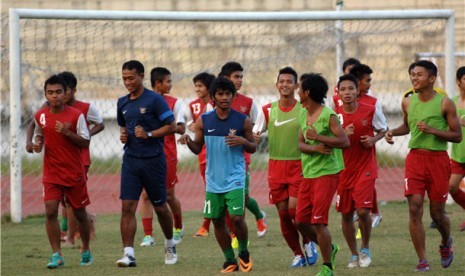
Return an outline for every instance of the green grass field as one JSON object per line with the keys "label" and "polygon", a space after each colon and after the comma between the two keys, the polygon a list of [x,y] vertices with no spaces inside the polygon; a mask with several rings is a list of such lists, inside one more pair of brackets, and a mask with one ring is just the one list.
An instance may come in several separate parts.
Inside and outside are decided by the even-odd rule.
{"label": "green grass field", "polygon": [[[79,249],[64,248],[65,267],[52,271],[45,268],[51,253],[44,227],[44,217],[33,217],[25,219],[20,225],[2,220],[1,245],[1,275],[171,275],[218,275],[224,259],[213,235],[206,238],[192,238],[193,234],[201,222],[201,212],[186,212],[184,215],[185,231],[183,242],[177,246],[179,262],[173,266],[164,265],[164,254],[163,239],[158,225],[155,225],[156,246],[141,249],[138,245],[142,236],[139,217],[135,249],[138,267],[134,268],[117,268],[115,262],[122,254],[118,215],[99,215],[97,219],[97,238],[91,245],[95,263],[93,267],[84,268],[79,266]],[[373,262],[370,268],[347,269],[346,265],[350,254],[340,229],[340,216],[332,210],[330,217],[330,229],[333,236],[333,241],[339,243],[341,249],[336,259],[336,275],[407,275],[411,273],[418,261],[409,237],[407,204],[402,202],[379,206],[384,218],[379,227],[373,230],[371,247]],[[318,272],[321,258],[316,266],[294,269],[289,268],[292,255],[280,233],[278,217],[274,207],[266,208],[269,231],[264,238],[258,239],[255,233],[255,224],[250,215],[247,216],[250,236],[250,249],[254,263],[254,269],[250,274],[261,275],[314,275]],[[446,208],[451,220],[454,243],[455,259],[450,268],[444,270],[440,264],[438,246],[440,240],[438,232],[433,229],[426,229],[427,237],[427,253],[429,257],[431,268],[429,275],[465,275],[465,232],[459,232],[458,227],[465,219],[464,212],[455,204]],[[426,216],[425,225],[429,225],[430,219]]]}

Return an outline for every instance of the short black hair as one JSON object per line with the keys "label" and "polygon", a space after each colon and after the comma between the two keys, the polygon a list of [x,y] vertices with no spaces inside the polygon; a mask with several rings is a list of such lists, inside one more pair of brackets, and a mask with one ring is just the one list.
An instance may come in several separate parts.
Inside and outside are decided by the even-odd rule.
{"label": "short black hair", "polygon": [[228,62],[221,67],[221,70],[219,74],[218,73],[218,77],[224,77],[228,76],[228,77],[234,72],[239,71],[243,72],[244,70],[240,63],[233,61],[229,61],[231,62]]}
{"label": "short black hair", "polygon": [[136,70],[139,74],[143,74],[144,72],[144,67],[142,63],[140,61],[136,60],[132,60],[125,62],[122,67],[122,70],[131,70],[136,69]]}
{"label": "short black hair", "polygon": [[327,94],[328,90],[328,84],[326,80],[321,74],[313,73],[306,73],[308,74],[303,74],[301,77],[301,86],[303,91],[302,92],[308,91],[309,97],[314,101],[318,103],[323,104]]}
{"label": "short black hair", "polygon": [[194,85],[197,81],[199,81],[205,85],[208,90],[212,82],[215,78],[215,76],[214,75],[207,72],[203,72],[198,74],[193,78]]}
{"label": "short black hair", "polygon": [[297,83],[298,81],[298,75],[296,71],[291,67],[285,67],[281,69],[280,68],[277,79],[278,80],[280,75],[285,74],[289,74],[294,76],[294,83]]}
{"label": "short black hair", "polygon": [[62,85],[65,94],[67,89],[67,84],[66,82],[63,78],[58,75],[54,74],[55,75],[52,75],[45,81],[44,86],[44,92],[46,92],[47,85],[51,85],[58,84]]}
{"label": "short black hair", "polygon": [[456,73],[456,79],[459,80],[465,75],[465,66],[463,66],[459,68]]}
{"label": "short black hair", "polygon": [[58,76],[62,78],[67,84],[67,88],[68,87],[71,89],[75,89],[77,86],[77,79],[73,73],[68,71],[64,71],[58,74]]}
{"label": "short black hair", "polygon": [[342,71],[346,71],[344,70],[349,66],[361,64],[361,63],[358,59],[354,58],[348,58],[348,59],[344,61],[342,67]]}
{"label": "short black hair", "polygon": [[233,82],[226,78],[220,77],[219,78],[215,78],[212,82],[209,88],[209,92],[211,99],[215,100],[214,99],[214,97],[217,91],[228,91],[232,92],[233,96],[233,98],[236,94],[236,90]]}
{"label": "short black hair", "polygon": [[363,64],[357,64],[359,65],[354,65],[354,67],[352,67],[349,73],[350,74],[354,76],[357,80],[361,80],[363,77],[363,76],[368,74],[368,75],[373,73],[372,69],[367,65]]}
{"label": "short black hair", "polygon": [[345,74],[345,75],[340,76],[337,84],[338,90],[340,86],[340,84],[341,82],[347,80],[352,81],[354,84],[356,89],[357,87],[358,89],[358,84],[357,80],[353,75],[349,74]]}
{"label": "short black hair", "polygon": [[408,68],[408,72],[410,76],[411,72],[415,66],[416,62],[414,62],[410,64]]}
{"label": "short black hair", "polygon": [[150,74],[151,78],[150,77],[152,87],[154,86],[156,81],[163,82],[165,76],[170,75],[171,75],[171,73],[167,68],[163,67],[155,67],[151,70]]}
{"label": "short black hair", "polygon": [[425,60],[421,60],[416,62],[414,67],[422,67],[426,69],[430,75],[437,76],[438,70],[436,65],[430,61]]}

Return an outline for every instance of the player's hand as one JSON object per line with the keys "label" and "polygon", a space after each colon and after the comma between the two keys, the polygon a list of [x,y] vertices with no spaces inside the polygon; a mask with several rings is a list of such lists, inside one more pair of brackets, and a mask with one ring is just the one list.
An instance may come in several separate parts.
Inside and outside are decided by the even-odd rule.
{"label": "player's hand", "polygon": [[394,144],[393,136],[392,131],[387,131],[385,134],[385,141],[390,144]]}
{"label": "player's hand", "polygon": [[148,139],[147,133],[144,128],[139,125],[135,127],[135,137],[138,138],[144,139]]}
{"label": "player's hand", "polygon": [[260,132],[256,132],[258,133],[253,133],[253,136],[256,143],[258,145],[260,141]]}
{"label": "player's hand", "polygon": [[432,134],[433,134],[434,130],[434,129],[427,125],[425,122],[421,121],[417,123],[417,126],[418,130],[422,131],[423,133]]}
{"label": "player's hand", "polygon": [[370,148],[374,146],[376,142],[373,136],[364,135],[359,138],[361,138],[360,140],[362,144],[365,148]]}
{"label": "player's hand", "polygon": [[56,123],[55,128],[56,132],[60,133],[66,136],[68,136],[68,134],[70,131],[66,125],[60,121],[57,120]]}
{"label": "player's hand", "polygon": [[307,131],[306,129],[305,135],[306,139],[311,140],[316,140],[316,139],[318,135],[318,132],[317,134],[316,130],[313,125],[309,125]]}
{"label": "player's hand", "polygon": [[349,136],[354,134],[354,130],[355,128],[353,123],[352,123],[348,125],[344,128],[344,130],[346,134],[347,135]]}
{"label": "player's hand", "polygon": [[124,145],[128,140],[128,133],[126,128],[120,128],[120,140]]}
{"label": "player's hand", "polygon": [[43,145],[43,141],[41,140],[37,140],[39,141],[35,141],[37,142],[33,144],[33,148],[34,152],[39,153],[42,151]]}
{"label": "player's hand", "polygon": [[247,140],[243,137],[235,135],[229,135],[225,137],[225,142],[228,146],[232,147],[242,145],[244,145],[246,141]]}
{"label": "player's hand", "polygon": [[31,142],[33,141],[28,141],[26,144],[26,151],[29,153],[33,153],[34,151],[34,143]]}
{"label": "player's hand", "polygon": [[327,155],[331,154],[332,150],[332,148],[324,144],[316,144],[318,145],[314,145],[314,150],[317,152],[322,154]]}
{"label": "player's hand", "polygon": [[177,143],[181,144],[182,145],[186,145],[190,142],[192,141],[189,135],[188,134],[184,134],[178,139]]}

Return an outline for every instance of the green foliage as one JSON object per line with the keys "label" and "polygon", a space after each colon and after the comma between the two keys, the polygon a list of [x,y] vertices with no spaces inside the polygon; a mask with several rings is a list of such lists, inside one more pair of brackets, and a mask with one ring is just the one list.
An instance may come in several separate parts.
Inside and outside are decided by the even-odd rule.
{"label": "green foliage", "polygon": [[[193,238],[193,234],[201,224],[202,216],[199,212],[184,212],[185,233],[182,243],[177,246],[179,260],[177,264],[172,266],[164,265],[164,239],[158,224],[154,222],[156,245],[149,248],[142,248],[138,245],[143,236],[140,217],[138,217],[138,229],[135,242],[135,250],[138,266],[134,268],[117,268],[115,263],[122,255],[122,247],[119,226],[120,215],[97,215],[97,239],[91,243],[91,249],[96,262],[93,267],[84,268],[79,266],[79,249],[63,248],[62,251],[65,258],[65,266],[55,271],[49,271],[45,267],[52,253],[45,233],[43,216],[37,216],[25,219],[20,225],[2,220],[2,262],[1,275],[47,275],[58,273],[65,275],[174,275],[218,275],[224,260],[223,256],[212,232],[208,238]],[[368,268],[347,269],[346,266],[350,253],[341,232],[340,215],[331,208],[329,227],[334,241],[340,245],[341,249],[336,258],[336,275],[407,275],[412,272],[418,261],[408,231],[408,205],[404,202],[394,202],[379,207],[383,215],[383,220],[378,228],[373,229],[370,246],[373,257],[373,265]],[[250,243],[250,250],[254,263],[254,275],[316,275],[321,264],[321,255],[316,266],[294,269],[288,268],[293,256],[281,235],[277,213],[274,207],[266,208],[269,233],[262,239],[257,238],[255,222],[252,215],[247,215]],[[465,275],[463,263],[464,249],[465,237],[457,228],[463,221],[463,211],[457,205],[447,206],[447,211],[451,220],[451,230],[455,245],[455,260],[447,271],[440,266],[438,247],[440,240],[437,230],[427,228],[430,222],[426,202],[424,220],[427,239],[427,253],[432,268],[428,275]]]}

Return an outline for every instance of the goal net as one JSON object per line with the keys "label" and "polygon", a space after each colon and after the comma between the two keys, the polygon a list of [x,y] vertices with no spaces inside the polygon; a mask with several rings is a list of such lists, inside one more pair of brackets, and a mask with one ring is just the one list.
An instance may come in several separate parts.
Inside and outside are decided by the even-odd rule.
{"label": "goal net", "polygon": [[[119,177],[123,150],[119,138],[119,129],[115,120],[117,98],[127,94],[121,79],[121,66],[126,60],[137,59],[144,64],[146,72],[145,85],[150,88],[149,71],[156,66],[167,67],[172,73],[174,86],[170,93],[187,104],[196,97],[192,79],[198,73],[207,71],[216,75],[224,63],[235,60],[245,67],[242,93],[252,97],[259,106],[277,100],[278,94],[275,86],[278,69],[291,65],[298,73],[317,72],[325,76],[330,86],[328,97],[332,96],[337,77],[336,58],[336,44],[344,43],[346,58],[354,56],[373,69],[372,92],[382,102],[390,127],[398,125],[401,119],[400,103],[402,92],[410,88],[407,68],[419,52],[446,52],[445,46],[447,21],[443,18],[377,19],[343,20],[343,35],[337,35],[334,12],[328,12],[330,20],[301,19],[302,13],[275,13],[276,17],[267,19],[253,18],[232,20],[236,13],[223,13],[224,20],[208,18],[216,13],[200,13],[198,19],[192,20],[192,12],[183,20],[178,13],[161,13],[161,17],[142,20],[148,13],[140,13],[140,17],[132,20],[112,19],[107,12],[100,18],[95,14],[92,19],[62,18],[20,18],[20,104],[10,111],[9,52],[13,50],[8,47],[8,18],[2,18],[2,61],[1,120],[2,196],[2,214],[9,212],[9,192],[11,165],[10,147],[17,147],[21,155],[22,204],[23,216],[42,211],[42,154],[29,154],[25,152],[25,131],[34,113],[44,101],[43,84],[47,76],[64,71],[72,71],[78,80],[76,97],[80,100],[93,103],[104,117],[105,130],[91,138],[91,150],[92,162],[88,184],[92,202],[105,202],[104,212],[116,212],[120,211],[119,194]],[[401,199],[403,194],[395,192],[401,184],[404,160],[407,150],[407,139],[401,138],[392,146],[382,141],[377,144],[378,162],[381,168],[377,186],[380,200]],[[182,146],[178,146],[178,173],[180,182],[175,190],[185,209],[202,209],[204,188],[198,170],[197,158]],[[252,156],[251,175],[251,196],[267,205],[267,145],[265,136],[258,151]],[[10,132],[17,130],[9,121],[14,112],[19,112],[21,119],[18,141],[10,141]],[[446,64],[440,63],[439,70],[444,75]],[[340,12],[345,16],[351,12]],[[56,13],[66,14],[63,10]]]}

